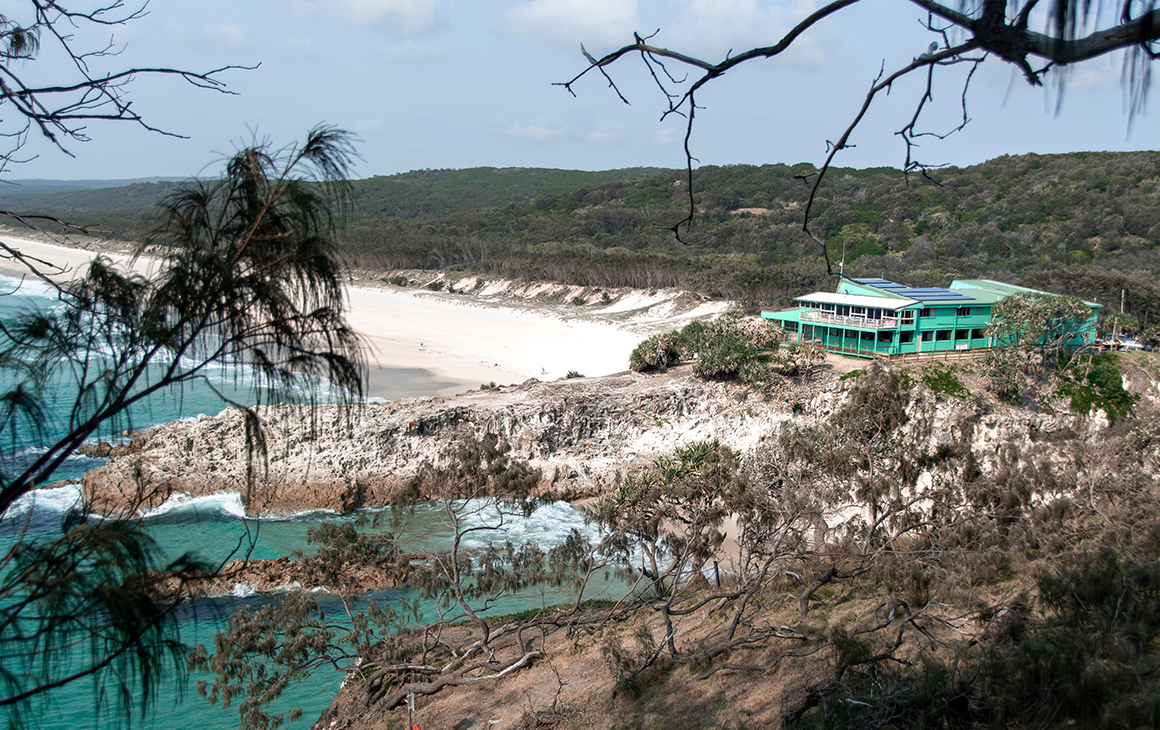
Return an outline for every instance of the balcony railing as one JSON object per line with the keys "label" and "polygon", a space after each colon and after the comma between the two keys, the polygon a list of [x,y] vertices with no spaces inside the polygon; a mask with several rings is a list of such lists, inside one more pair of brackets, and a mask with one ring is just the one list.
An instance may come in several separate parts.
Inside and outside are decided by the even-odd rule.
{"label": "balcony railing", "polygon": [[842,316],[814,310],[801,310],[798,317],[802,321],[819,322],[843,326],[877,330],[897,328],[899,322],[897,318],[870,319],[865,317]]}

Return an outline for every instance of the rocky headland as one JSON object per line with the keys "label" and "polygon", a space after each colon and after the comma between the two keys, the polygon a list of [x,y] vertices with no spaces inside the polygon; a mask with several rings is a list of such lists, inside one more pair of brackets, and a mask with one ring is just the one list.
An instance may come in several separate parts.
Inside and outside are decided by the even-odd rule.
{"label": "rocky headland", "polygon": [[[784,424],[796,419],[841,429],[827,420],[841,404],[852,383],[831,372],[762,392],[735,383],[699,381],[685,367],[654,376],[628,372],[612,376],[526,383],[442,398],[416,398],[353,407],[271,406],[257,410],[266,429],[265,458],[247,456],[243,415],[236,408],[155,429],[109,451],[107,464],[84,474],[83,493],[95,511],[108,514],[155,509],[174,497],[240,492],[248,515],[282,515],[309,510],[331,510],[339,513],[386,504],[425,465],[445,465],[463,440],[493,434],[511,447],[511,455],[541,470],[536,497],[569,501],[597,496],[611,489],[621,476],[682,445],[701,440],[717,440],[748,456],[764,442],[775,441]],[[967,444],[982,468],[995,465],[1003,450],[1034,454],[1036,445],[1066,439],[1093,440],[1108,423],[1102,413],[1078,414],[1063,407],[1050,411],[988,406],[927,391],[912,399],[908,440],[913,448],[933,454],[949,443]],[[1126,370],[1129,389],[1142,398],[1141,407],[1154,408],[1158,391],[1148,372],[1137,366]]]}
{"label": "rocky headland", "polygon": [[[873,378],[844,375],[836,368],[762,392],[735,383],[699,381],[685,366],[654,377],[635,373],[513,385],[446,398],[410,399],[353,408],[266,407],[258,411],[268,433],[265,459],[246,459],[243,416],[233,409],[154,429],[108,451],[107,465],[85,474],[85,499],[107,513],[154,509],[175,496],[238,492],[251,516],[321,509],[343,512],[385,504],[427,466],[447,464],[463,442],[492,434],[511,447],[511,455],[539,469],[538,496],[567,501],[609,492],[623,475],[692,442],[715,439],[733,448],[754,478],[793,458],[785,436],[806,431],[818,436],[855,428],[842,420]],[[925,385],[921,365],[903,379],[905,417],[896,419],[891,443],[906,451],[905,462],[924,473],[906,476],[921,511],[922,490],[943,488],[945,514],[966,516],[961,563],[987,547],[970,531],[999,523],[1005,531],[1067,518],[1067,531],[1081,525],[1094,542],[1134,540],[1155,527],[1146,514],[1137,525],[1129,512],[1114,512],[1116,494],[1152,494],[1160,480],[1158,359],[1146,354],[1120,358],[1124,387],[1135,397],[1135,416],[1111,422],[1102,411],[1076,412],[1063,397],[1021,406],[1007,406],[986,397],[970,363],[954,370],[971,392],[958,398]],[[612,727],[611,717],[695,716],[719,726],[779,727],[782,709],[825,674],[827,653],[780,664],[788,642],[806,641],[796,630],[762,644],[742,637],[728,658],[745,653],[746,674],[674,672],[663,688],[646,689],[647,700],[629,699],[608,662],[607,646],[633,646],[630,631],[666,636],[654,610],[591,633],[547,629],[528,662],[493,676],[448,676],[423,687],[447,688],[424,697],[416,722],[423,727]],[[800,585],[786,576],[771,577],[770,603],[752,607],[754,623],[817,633],[835,620],[894,626],[894,618],[875,624],[883,603],[873,589],[864,597],[839,558],[802,553],[800,562],[816,576],[843,576],[840,590],[815,596],[817,627],[798,613]],[[932,625],[969,633],[982,629],[959,615],[962,605],[988,604],[1025,589],[1031,579],[998,572],[981,563],[939,586],[953,604],[909,602],[911,615],[938,615]],[[407,715],[371,691],[380,686],[355,669],[315,728],[387,728]],[[225,577],[189,590],[196,595],[316,585],[303,561],[281,559],[228,566]],[[720,638],[724,599],[681,620],[685,645]],[[413,563],[412,556],[400,556],[394,565],[370,571],[354,564],[341,568],[363,589],[402,584]],[[1071,549],[1045,527],[1034,536],[1035,549],[990,549],[1004,565],[1017,558],[1037,571],[1037,556]],[[523,634],[497,632],[496,653],[520,656]],[[797,483],[825,485],[831,464],[812,456],[798,459],[820,474]],[[449,628],[441,640],[473,642],[467,624]],[[856,499],[845,512],[820,530],[862,514]],[[960,505],[946,495],[946,485],[967,485]],[[699,699],[674,699],[714,697],[712,711]],[[863,361],[846,366],[877,367]],[[947,632],[939,641],[959,640]]]}

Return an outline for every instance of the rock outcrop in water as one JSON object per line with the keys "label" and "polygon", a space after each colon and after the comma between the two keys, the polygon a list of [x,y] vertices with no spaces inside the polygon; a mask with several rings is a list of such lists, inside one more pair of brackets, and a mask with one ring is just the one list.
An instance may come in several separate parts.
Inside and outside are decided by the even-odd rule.
{"label": "rock outcrop in water", "polygon": [[425,464],[445,464],[461,441],[494,433],[512,447],[512,457],[525,459],[543,472],[537,495],[570,500],[599,494],[611,487],[624,470],[649,461],[684,441],[717,438],[744,451],[750,448],[779,421],[792,418],[792,399],[802,397],[811,387],[761,394],[734,384],[701,382],[678,370],[652,378],[637,373],[543,383],[532,380],[521,385],[442,398],[407,399],[346,410],[332,405],[311,409],[289,406],[260,409],[268,433],[267,460],[247,461],[242,414],[235,409],[154,429],[133,443],[132,448],[113,453],[106,465],[85,474],[84,491],[96,510],[110,514],[127,508],[154,509],[178,493],[195,496],[226,492],[241,492],[249,514],[281,514],[309,510],[346,511],[383,504]]}
{"label": "rock outcrop in water", "polygon": [[[595,496],[609,490],[623,474],[683,444],[713,438],[749,455],[764,441],[776,438],[783,425],[795,418],[822,423],[839,407],[851,385],[828,373],[809,383],[786,384],[765,394],[737,384],[699,381],[684,367],[657,377],[631,373],[600,378],[537,382],[444,398],[407,399],[348,410],[330,406],[313,409],[289,406],[260,409],[268,434],[266,460],[247,460],[242,416],[236,409],[154,429],[112,455],[105,466],[85,473],[83,490],[98,512],[156,509],[173,495],[204,495],[226,492],[241,492],[248,514],[284,514],[309,510],[345,511],[384,504],[426,464],[444,465],[464,440],[494,433],[512,447],[512,455],[542,470],[536,496],[566,500]],[[912,401],[909,444],[933,454],[951,442],[968,445],[981,465],[995,462],[1004,447],[1030,445],[1062,438],[1093,439],[1107,422],[1101,414],[1089,417],[1066,411],[1050,414],[1014,408],[986,412],[971,403],[927,392]],[[1154,400],[1156,389],[1145,382],[1136,392]]]}
{"label": "rock outcrop in water", "polygon": [[[210,573],[203,579],[191,578],[180,587],[175,578],[162,588],[170,593],[178,591],[189,596],[247,595],[251,593],[268,593],[296,588],[311,590],[322,588],[333,592],[337,587],[312,572],[306,562],[284,556],[274,559],[236,559],[227,563],[217,572]],[[421,557],[414,554],[402,554],[393,562],[383,565],[356,565],[344,566],[344,588],[358,594],[380,589],[397,587],[405,584],[412,573],[412,561]]]}

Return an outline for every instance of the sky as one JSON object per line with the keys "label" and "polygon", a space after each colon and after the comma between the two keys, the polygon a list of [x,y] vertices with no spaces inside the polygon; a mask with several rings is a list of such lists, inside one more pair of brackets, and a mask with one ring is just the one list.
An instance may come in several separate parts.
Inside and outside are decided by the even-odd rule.
{"label": "sky", "polygon": [[[119,26],[74,30],[75,45],[96,50],[112,39],[120,54],[90,59],[95,74],[143,66],[205,71],[227,65],[254,67],[221,73],[230,94],[198,89],[172,77],[137,77],[126,93],[148,124],[185,138],[164,136],[127,123],[93,122],[86,130],[92,141],[67,143],[70,157],[33,135],[20,153],[29,160],[4,172],[6,179],[113,179],[213,175],[231,152],[257,139],[290,145],[318,123],[336,125],[358,135],[356,178],[430,168],[533,167],[595,170],[642,166],[681,167],[684,119],[661,119],[666,103],[639,57],[624,58],[608,70],[630,103],[623,103],[600,76],[591,74],[574,85],[575,97],[558,85],[585,69],[581,44],[596,57],[632,42],[633,33],[657,33],[652,43],[712,61],[774,41],[822,3],[802,0],[152,0],[143,16]],[[820,162],[856,114],[877,73],[902,67],[937,38],[921,26],[926,16],[906,0],[866,0],[823,22],[780,58],[750,62],[709,84],[701,93],[691,147],[700,165]],[[1056,84],[1032,88],[1009,66],[990,58],[976,73],[967,97],[970,124],[944,141],[926,137],[917,157],[925,163],[966,166],[1005,154],[1158,148],[1152,107],[1129,121],[1120,82],[1122,57],[1112,54],[1071,70],[1062,98]],[[895,132],[910,119],[923,91],[921,78],[901,82],[876,102],[836,164],[853,167],[902,166],[906,150]],[[948,132],[960,119],[963,67],[940,69],[925,119],[931,132]],[[39,59],[16,69],[31,82],[58,83],[73,76],[46,44]],[[28,0],[0,0],[0,14],[14,20],[27,11]]]}

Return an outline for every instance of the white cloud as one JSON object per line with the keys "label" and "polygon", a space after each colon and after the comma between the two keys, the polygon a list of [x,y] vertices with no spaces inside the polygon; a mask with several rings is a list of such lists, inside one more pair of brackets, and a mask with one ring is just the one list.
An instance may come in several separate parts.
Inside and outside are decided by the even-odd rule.
{"label": "white cloud", "polygon": [[358,134],[373,134],[381,131],[384,125],[384,121],[381,117],[375,119],[356,121],[355,130]]}
{"label": "white cloud", "polygon": [[659,146],[668,146],[682,142],[683,137],[683,131],[671,128],[659,130],[654,134],[654,142]]}
{"label": "white cloud", "polygon": [[224,24],[213,27],[209,26],[193,27],[173,23],[169,23],[165,26],[171,39],[177,44],[197,46],[202,48],[209,47],[224,47],[235,49],[246,47],[248,42],[240,26],[232,24]]}
{"label": "white cloud", "polygon": [[246,39],[240,27],[236,25],[228,24],[218,26],[217,31],[221,40],[226,46],[234,48],[242,48],[246,43]]}
{"label": "white cloud", "polygon": [[515,123],[508,126],[506,130],[510,135],[538,142],[547,141],[565,136],[569,130],[569,125],[559,120],[547,119],[537,119],[527,124]]}
{"label": "white cloud", "polygon": [[625,125],[607,123],[601,122],[592,130],[580,136],[587,141],[605,145],[616,144],[624,140],[626,133],[626,129]]}
{"label": "white cloud", "polygon": [[448,55],[447,49],[439,44],[413,40],[408,40],[400,43],[393,43],[380,50],[380,54],[385,60],[393,62],[403,62],[426,61],[437,59]]}
{"label": "white cloud", "polygon": [[[719,61],[729,52],[735,54],[752,48],[773,45],[797,24],[817,8],[815,0],[780,0],[770,3],[760,3],[755,0],[691,0],[676,23],[662,31],[656,42],[660,45],[680,49],[706,57],[705,60]],[[826,57],[810,33],[798,38],[780,58],[798,65],[814,67],[822,64]]]}
{"label": "white cloud", "polygon": [[593,48],[624,45],[632,41],[632,34],[639,22],[636,0],[532,0],[520,4],[508,11],[504,21],[509,34],[518,39],[544,41],[575,47],[581,43]]}
{"label": "white cloud", "polygon": [[1114,88],[1119,85],[1120,77],[1119,71],[1106,67],[1102,68],[1089,65],[1085,65],[1080,67],[1068,69],[1066,79],[1066,88],[1079,90],[1094,89],[1102,90]]}
{"label": "white cloud", "polygon": [[299,38],[290,38],[287,42],[287,48],[294,53],[313,57],[317,55],[313,38],[297,39]]}
{"label": "white cloud", "polygon": [[303,1],[299,0],[292,5],[295,14],[327,13],[355,26],[376,25],[387,25],[403,35],[415,35],[429,32],[439,24],[439,0],[321,0]]}

